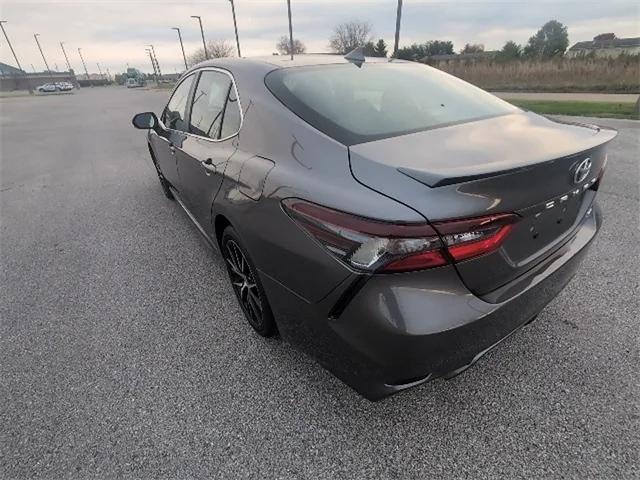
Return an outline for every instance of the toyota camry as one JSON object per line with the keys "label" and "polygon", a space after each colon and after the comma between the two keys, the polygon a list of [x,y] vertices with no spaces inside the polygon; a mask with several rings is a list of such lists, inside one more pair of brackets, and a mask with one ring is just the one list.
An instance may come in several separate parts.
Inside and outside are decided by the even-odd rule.
{"label": "toyota camry", "polygon": [[482,355],[529,322],[563,289],[577,270],[602,222],[595,199],[607,162],[606,144],[615,137],[616,131],[554,120],[520,109],[461,80],[423,64],[385,59],[302,55],[292,60],[278,56],[264,59],[218,59],[198,64],[183,74],[159,117],[150,111],[134,116],[133,125],[147,131],[148,149],[166,197],[176,200],[206,239],[222,254],[232,287],[248,323],[262,337],[276,334],[315,357],[321,364],[372,401],[432,379],[453,377],[475,363]]}

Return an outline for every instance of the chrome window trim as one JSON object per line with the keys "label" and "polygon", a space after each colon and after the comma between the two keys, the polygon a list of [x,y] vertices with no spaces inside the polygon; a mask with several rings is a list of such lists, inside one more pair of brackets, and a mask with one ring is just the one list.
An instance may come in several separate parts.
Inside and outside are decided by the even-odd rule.
{"label": "chrome window trim", "polygon": [[[205,140],[210,142],[219,143],[230,139],[238,135],[242,128],[244,117],[242,106],[238,89],[233,75],[227,70],[216,67],[201,67],[183,78],[175,87],[169,100],[170,101],[173,94],[182,82],[191,76],[206,71],[214,71],[225,74],[230,78],[237,100],[237,107],[240,113],[240,123],[237,131],[231,135],[218,139],[214,139],[184,131],[172,129],[165,126],[161,119],[158,119],[163,128],[193,137]],[[192,105],[188,105],[189,111],[191,111]]]}

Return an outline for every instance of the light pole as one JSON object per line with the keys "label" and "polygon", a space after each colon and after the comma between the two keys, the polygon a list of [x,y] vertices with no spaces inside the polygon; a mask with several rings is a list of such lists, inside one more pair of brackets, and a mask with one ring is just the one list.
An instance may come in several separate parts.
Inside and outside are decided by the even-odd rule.
{"label": "light pole", "polygon": [[38,33],[34,34],[34,38],[36,42],[41,54],[46,67],[48,73],[50,70],[48,64],[42,49],[39,42],[38,37],[41,34],[36,34]]}
{"label": "light pole", "polygon": [[71,71],[71,68],[69,60],[66,52],[64,46],[64,42],[60,42],[60,45],[64,55],[69,72]]}
{"label": "light pole", "polygon": [[188,67],[186,56],[185,53],[182,39],[181,34],[180,28],[176,27],[171,27],[171,29],[176,30],[178,34],[180,44],[183,56],[185,68],[185,70],[189,68]]}
{"label": "light pole", "polygon": [[[26,77],[26,72],[23,71],[17,56],[14,50],[7,34],[4,28],[3,24],[8,22],[6,21],[0,21],[0,27],[9,46],[17,65],[20,70],[24,72],[24,73]],[[32,90],[30,81],[27,78],[27,84],[29,92],[29,93],[33,93],[33,90]]]}
{"label": "light pole", "polygon": [[153,52],[149,49],[145,49],[146,51],[149,55],[151,61],[155,79],[156,81],[156,85],[159,86],[159,83],[157,74],[155,64],[152,53]]}
{"label": "light pole", "polygon": [[402,4],[403,0],[398,0],[397,9],[396,27],[393,57],[396,58],[399,46],[399,39],[401,22],[402,8]]}
{"label": "light pole", "polygon": [[288,14],[289,27],[290,45],[290,56],[292,61],[294,57],[294,43],[292,31],[292,21],[291,8],[291,4],[290,0],[287,0]]}
{"label": "light pole", "polygon": [[100,76],[103,81],[105,80],[105,78],[103,74],[100,66],[99,63],[96,63]]}
{"label": "light pole", "polygon": [[236,18],[234,2],[234,0],[229,0],[231,4],[234,26],[236,40],[238,56],[240,59],[241,55],[239,40]]}
{"label": "light pole", "polygon": [[81,48],[78,48],[78,52],[82,62],[85,72],[86,76],[90,86],[93,87],[93,84],[89,77],[89,75],[87,69],[86,64],[83,57],[81,52]]}
{"label": "light pole", "polygon": [[205,56],[205,59],[209,60],[209,57],[206,45],[204,33],[201,18],[200,16],[191,16],[191,18],[195,18],[198,19],[200,27],[203,44]]}
{"label": "light pole", "polygon": [[153,45],[146,45],[152,48],[151,49],[153,56],[153,60],[155,61],[156,69],[157,67],[158,77],[160,77],[161,79],[162,76],[158,60],[156,55],[155,50]]}

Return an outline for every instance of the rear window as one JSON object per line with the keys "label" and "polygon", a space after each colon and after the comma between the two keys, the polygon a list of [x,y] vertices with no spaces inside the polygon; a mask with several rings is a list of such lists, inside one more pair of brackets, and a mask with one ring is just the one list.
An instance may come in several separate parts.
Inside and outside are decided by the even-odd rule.
{"label": "rear window", "polygon": [[490,94],[461,80],[424,65],[412,63],[365,63],[360,69],[351,64],[343,64],[288,68],[276,70],[266,75],[265,82],[270,91],[294,113],[319,130],[347,146],[444,126],[512,113],[518,109]]}

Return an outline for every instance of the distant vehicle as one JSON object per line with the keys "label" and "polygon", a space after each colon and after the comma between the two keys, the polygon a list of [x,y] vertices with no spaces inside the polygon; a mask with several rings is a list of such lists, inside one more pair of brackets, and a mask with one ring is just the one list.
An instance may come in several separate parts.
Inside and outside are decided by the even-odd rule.
{"label": "distant vehicle", "polygon": [[[614,130],[550,119],[518,108],[444,72],[418,63],[374,58],[350,62],[336,55],[301,55],[292,60],[284,56],[261,59],[218,59],[201,63],[184,73],[159,118],[151,111],[134,116],[133,126],[148,130],[148,148],[165,195],[176,200],[215,249],[219,249],[243,314],[259,335],[269,336],[275,333],[320,359],[321,363],[368,398],[377,399],[438,377],[450,378],[464,371],[502,340],[531,321],[561,291],[577,271],[601,225],[602,215],[595,201],[607,163],[607,144],[617,135]],[[560,299],[540,330],[562,319],[562,313],[584,297],[574,288]],[[549,335],[556,346],[571,339],[559,340],[554,329]]]}
{"label": "distant vehicle", "polygon": [[57,82],[56,85],[57,89],[61,91],[69,91],[73,90],[74,87],[73,86],[70,82]]}
{"label": "distant vehicle", "polygon": [[131,88],[144,87],[146,84],[143,73],[138,70],[134,68],[128,68],[124,75],[125,79],[124,83],[127,88]]}
{"label": "distant vehicle", "polygon": [[133,88],[142,87],[145,85],[144,81],[145,80],[140,77],[136,78],[129,78],[127,79],[125,84],[127,88]]}
{"label": "distant vehicle", "polygon": [[54,84],[56,83],[48,83],[37,87],[38,92],[54,92],[60,89]]}

